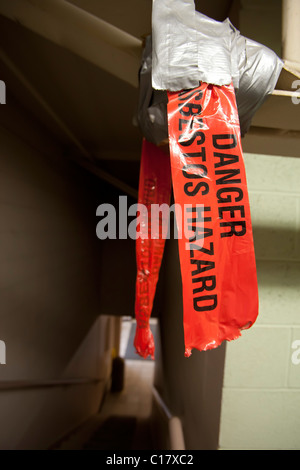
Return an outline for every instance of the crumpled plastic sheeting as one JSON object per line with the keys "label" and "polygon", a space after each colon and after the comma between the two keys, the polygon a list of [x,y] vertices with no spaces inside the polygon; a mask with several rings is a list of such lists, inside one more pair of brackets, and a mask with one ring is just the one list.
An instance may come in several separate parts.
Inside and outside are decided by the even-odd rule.
{"label": "crumpled plastic sheeting", "polygon": [[[237,39],[237,49],[240,60],[239,66],[240,74],[239,82],[235,89],[236,98],[240,123],[241,133],[242,137],[248,132],[253,118],[256,112],[274,90],[283,66],[283,61],[270,49],[254,41],[240,35]],[[236,35],[240,34],[237,30]]]}
{"label": "crumpled plastic sheeting", "polygon": [[[212,84],[220,85],[233,83],[235,91],[240,122],[241,133],[242,137],[248,132],[254,115],[266,99],[274,90],[283,66],[283,61],[269,48],[245,37],[234,27],[228,19],[223,22],[218,22],[195,11],[193,0],[172,1],[168,0],[153,0],[152,39],[148,37],[146,42],[140,74],[140,91],[138,115],[139,126],[144,136],[151,142],[157,145],[168,137],[167,120],[167,97],[166,90],[176,91],[198,87],[200,81]],[[194,75],[197,67],[197,77]]]}
{"label": "crumpled plastic sheeting", "polygon": [[151,80],[152,74],[152,39],[149,35],[145,40],[145,45],[142,57],[142,61],[139,76],[139,98],[138,109],[136,117],[140,128],[143,135],[147,141],[157,145],[169,138],[168,136],[167,103],[168,99],[166,91],[153,89]]}

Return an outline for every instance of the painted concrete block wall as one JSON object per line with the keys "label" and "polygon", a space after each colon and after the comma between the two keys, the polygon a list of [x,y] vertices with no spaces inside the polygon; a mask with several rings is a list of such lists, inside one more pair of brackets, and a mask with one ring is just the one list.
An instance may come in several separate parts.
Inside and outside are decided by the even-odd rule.
{"label": "painted concrete block wall", "polygon": [[245,158],[254,234],[260,299],[260,310],[258,319],[255,325],[236,341],[227,344],[226,350],[219,444],[221,449],[300,449],[300,270],[300,159],[246,154]]}
{"label": "painted concrete block wall", "polygon": [[239,22],[238,27],[242,34],[247,37],[267,46],[276,52],[280,57],[282,50],[282,0],[240,0]]}

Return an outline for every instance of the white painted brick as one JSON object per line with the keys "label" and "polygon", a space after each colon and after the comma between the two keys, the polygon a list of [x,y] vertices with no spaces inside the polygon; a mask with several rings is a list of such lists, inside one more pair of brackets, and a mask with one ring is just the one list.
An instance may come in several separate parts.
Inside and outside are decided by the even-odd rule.
{"label": "white painted brick", "polygon": [[221,428],[219,444],[221,449],[234,450],[300,450],[300,393],[294,391],[280,390],[244,390],[224,389],[223,394],[221,418]]}
{"label": "white painted brick", "polygon": [[276,388],[286,386],[286,372],[290,351],[290,330],[286,328],[271,328],[257,327],[253,327],[243,332],[241,337],[234,341],[227,343],[226,348],[226,358],[224,380],[224,387],[250,388],[261,387]]}
{"label": "white painted brick", "polygon": [[[224,449],[300,449],[300,364],[292,364],[292,354],[298,352],[291,348],[293,341],[300,340],[300,170],[300,159],[294,158],[244,153],[244,158],[248,185],[257,263],[260,307],[257,322],[250,330],[243,332],[242,338],[227,344],[226,351],[220,434],[220,446]],[[251,24],[244,15],[247,25]]]}

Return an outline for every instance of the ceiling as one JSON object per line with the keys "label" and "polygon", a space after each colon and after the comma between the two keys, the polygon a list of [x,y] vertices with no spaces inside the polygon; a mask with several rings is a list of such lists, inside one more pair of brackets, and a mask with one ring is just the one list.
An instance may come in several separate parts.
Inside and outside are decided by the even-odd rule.
{"label": "ceiling", "polygon": [[[11,66],[0,60],[1,74],[0,79],[5,81],[7,90],[7,100],[11,96],[51,132],[60,143],[70,147],[74,144],[45,108],[44,103],[49,107],[80,144],[86,153],[101,163],[105,168],[119,176],[115,161],[139,161],[142,135],[133,122],[138,100],[138,89],[112,75],[89,61],[31,31],[12,20],[0,15],[0,45]],[[152,0],[110,0],[109,2],[93,0],[69,0],[70,3],[140,39],[151,32],[151,10]],[[239,0],[196,0],[196,6],[199,11],[218,20],[222,20],[229,16],[234,23],[238,20]],[[122,176],[127,179],[122,166]],[[0,118],[3,124],[3,109]]]}
{"label": "ceiling", "polygon": [[[118,175],[115,160],[132,161],[139,161],[142,135],[133,122],[138,102],[138,89],[119,79],[79,56],[9,19],[0,15],[0,45],[13,67],[9,67],[0,60],[1,70],[1,79],[5,81],[7,90],[7,101],[11,95],[30,113],[34,115],[64,146],[73,146],[70,140],[44,108],[36,97],[32,90],[50,107],[92,157],[102,161],[102,166]],[[71,0],[70,3],[140,39],[151,33],[151,20],[152,0],[112,0],[108,2],[93,0]],[[219,20],[225,19],[233,2],[221,0],[197,0],[196,5],[202,12]],[[30,90],[20,78],[20,74],[30,85]]]}

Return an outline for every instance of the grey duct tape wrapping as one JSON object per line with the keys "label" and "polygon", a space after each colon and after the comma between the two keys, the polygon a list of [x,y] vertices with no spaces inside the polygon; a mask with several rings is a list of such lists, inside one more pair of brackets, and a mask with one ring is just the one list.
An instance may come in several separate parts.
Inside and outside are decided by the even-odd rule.
{"label": "grey duct tape wrapping", "polygon": [[256,42],[241,36],[238,42],[243,44],[245,38],[245,63],[240,64],[240,73],[239,86],[235,91],[242,138],[248,132],[254,115],[268,97],[274,90],[283,66],[283,61],[270,49]]}
{"label": "grey duct tape wrapping", "polygon": [[[163,9],[170,0],[155,0],[153,6],[153,27],[152,36],[147,36],[143,53],[139,79],[140,83],[138,111],[137,120],[142,133],[147,140],[157,145],[168,138],[167,117],[167,95],[166,90],[174,91],[193,88],[203,81],[216,85],[222,85],[229,84],[232,80],[235,90],[242,137],[248,132],[254,115],[266,99],[274,90],[283,66],[283,61],[269,48],[245,37],[227,19],[223,22],[216,21],[196,12],[194,17],[191,8],[191,0],[184,0],[186,11],[191,15],[189,24],[185,25],[182,17],[177,15],[175,23],[173,17],[176,11],[168,12],[165,8],[164,15],[158,16],[158,5]],[[172,27],[166,27],[166,12]],[[189,41],[185,42],[186,32],[190,32]],[[198,41],[196,57],[194,40]],[[192,34],[193,23],[195,27],[196,34]],[[182,20],[181,28],[177,27]],[[176,46],[180,48],[176,53]]]}

